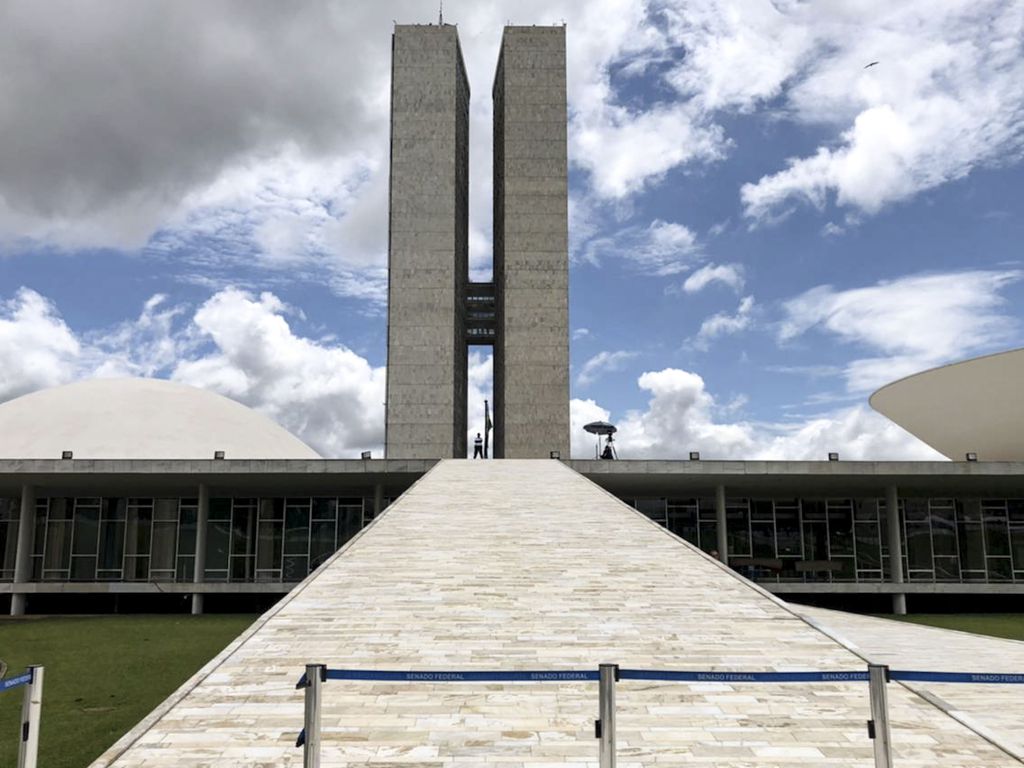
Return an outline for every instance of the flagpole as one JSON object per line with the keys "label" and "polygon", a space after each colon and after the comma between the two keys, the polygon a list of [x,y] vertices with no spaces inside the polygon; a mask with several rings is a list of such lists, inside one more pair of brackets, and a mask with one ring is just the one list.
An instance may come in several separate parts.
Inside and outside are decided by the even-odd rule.
{"label": "flagpole", "polygon": [[489,435],[492,428],[492,424],[490,416],[488,400],[485,400],[485,414],[484,435],[483,458],[488,459],[489,441]]}

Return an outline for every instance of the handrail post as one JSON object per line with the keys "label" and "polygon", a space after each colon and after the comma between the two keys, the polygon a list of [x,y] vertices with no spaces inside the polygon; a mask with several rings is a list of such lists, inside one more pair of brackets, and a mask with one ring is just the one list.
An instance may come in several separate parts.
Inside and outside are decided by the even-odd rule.
{"label": "handrail post", "polygon": [[599,719],[596,724],[596,729],[599,740],[599,768],[616,768],[616,722],[615,699],[615,684],[618,678],[619,669],[617,664],[599,664]]}
{"label": "handrail post", "polygon": [[875,768],[891,768],[892,764],[890,730],[886,685],[889,679],[889,669],[888,665],[868,664],[871,719],[868,723],[869,736],[873,741]]}
{"label": "handrail post", "polygon": [[321,692],[322,684],[326,679],[326,666],[322,664],[306,664],[305,680],[304,742],[303,768],[320,768],[321,729]]}
{"label": "handrail post", "polygon": [[37,764],[42,700],[44,672],[44,666],[29,666],[32,677],[31,682],[26,685],[23,698],[18,764],[18,768],[36,768]]}

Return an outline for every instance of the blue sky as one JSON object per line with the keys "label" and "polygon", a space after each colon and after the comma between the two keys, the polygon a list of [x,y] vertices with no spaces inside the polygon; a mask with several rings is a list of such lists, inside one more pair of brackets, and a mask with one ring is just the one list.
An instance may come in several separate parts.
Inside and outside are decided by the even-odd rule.
{"label": "blue sky", "polygon": [[[932,451],[869,409],[867,395],[887,381],[936,365],[1021,345],[1024,308],[1024,1],[794,2],[527,2],[481,4],[448,0],[445,21],[457,23],[471,81],[471,259],[475,276],[486,276],[490,258],[490,86],[503,23],[568,24],[573,453],[586,456],[591,446],[578,426],[597,417],[619,423],[623,456],[820,457],[834,449],[849,458],[933,458]],[[259,408],[327,455],[348,456],[382,444],[385,329],[388,78],[391,22],[431,22],[422,2],[376,4],[200,2],[78,5],[13,1],[0,13],[0,251],[0,400],[88,376],[155,375],[209,388]],[[477,352],[471,366],[471,419],[490,390],[489,359]]]}

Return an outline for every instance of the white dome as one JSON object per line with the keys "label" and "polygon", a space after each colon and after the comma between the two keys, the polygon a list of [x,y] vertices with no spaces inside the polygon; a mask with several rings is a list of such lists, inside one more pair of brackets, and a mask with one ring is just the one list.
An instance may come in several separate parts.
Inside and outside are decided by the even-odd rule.
{"label": "white dome", "polygon": [[59,459],[63,450],[72,450],[75,459],[214,459],[214,451],[224,451],[226,459],[321,459],[315,451],[273,421],[247,407],[215,393],[160,379],[93,379],[36,392],[0,404],[0,459]]}

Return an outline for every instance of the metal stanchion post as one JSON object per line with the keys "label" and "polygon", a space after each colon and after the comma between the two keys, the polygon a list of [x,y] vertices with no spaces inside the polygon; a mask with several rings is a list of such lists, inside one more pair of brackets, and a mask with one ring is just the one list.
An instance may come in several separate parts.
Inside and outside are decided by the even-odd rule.
{"label": "metal stanchion post", "polygon": [[32,674],[32,681],[26,685],[23,697],[21,738],[19,749],[18,768],[36,768],[37,764],[44,672],[43,666],[32,666],[28,668]]}
{"label": "metal stanchion post", "polygon": [[326,666],[322,664],[307,664],[305,675],[306,686],[305,691],[304,740],[303,768],[319,768],[320,764],[321,730],[321,692],[322,684],[326,679]]}
{"label": "metal stanchion post", "polygon": [[599,669],[599,719],[596,724],[596,734],[599,739],[599,762],[600,768],[615,768],[616,762],[615,684],[618,677],[618,664],[600,664]]}
{"label": "metal stanchion post", "polygon": [[892,764],[890,732],[886,685],[889,679],[889,669],[887,665],[868,664],[871,719],[868,723],[869,736],[873,739],[874,755],[876,768],[891,768]]}

